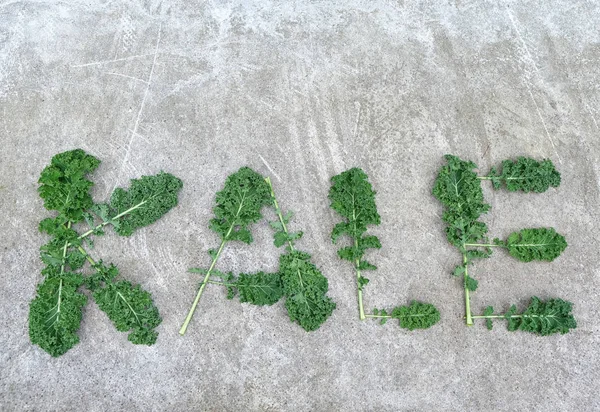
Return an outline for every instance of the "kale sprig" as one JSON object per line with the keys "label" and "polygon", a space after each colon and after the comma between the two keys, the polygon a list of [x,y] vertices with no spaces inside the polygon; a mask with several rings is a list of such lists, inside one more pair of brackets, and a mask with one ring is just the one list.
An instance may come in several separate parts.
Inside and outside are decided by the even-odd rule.
{"label": "kale sprig", "polygon": [[[60,356],[79,342],[78,331],[82,318],[82,309],[88,298],[78,290],[83,286],[92,292],[92,297],[113,323],[119,331],[129,332],[128,338],[132,343],[152,345],[158,336],[155,330],[161,320],[149,293],[125,280],[115,280],[118,274],[117,267],[94,261],[84,246],[93,247],[91,236],[104,234],[103,228],[111,224],[118,235],[129,236],[136,229],[152,224],[177,204],[177,197],[183,183],[177,178],[167,173],[132,180],[128,191],[119,188],[114,191],[108,204],[95,204],[89,192],[93,184],[86,176],[100,165],[99,160],[80,149],[76,149],[55,155],[48,166],[41,172],[39,193],[47,210],[57,211],[57,216],[41,220],[39,227],[40,231],[52,236],[51,240],[40,248],[42,261],[46,266],[41,270],[45,280],[37,287],[37,295],[30,304],[29,331],[31,342],[38,345],[53,356]],[[80,271],[87,259],[95,273],[85,277]],[[87,224],[90,229],[81,234],[75,228]]]}
{"label": "kale sprig", "polygon": [[[185,333],[207,284],[219,285],[227,288],[227,297],[232,300],[237,293],[241,302],[257,305],[271,305],[279,301],[283,296],[287,299],[285,305],[290,319],[308,331],[316,330],[331,314],[336,305],[326,295],[328,288],[327,280],[310,260],[310,255],[296,250],[293,242],[302,237],[302,232],[289,232],[287,226],[291,218],[291,212],[283,215],[275,197],[270,179],[264,178],[248,167],[244,167],[227,178],[224,189],[217,193],[217,206],[214,210],[217,217],[211,221],[211,228],[221,236],[221,244],[218,250],[209,250],[212,262],[208,269],[191,267],[190,272],[204,275],[195,299],[179,334]],[[269,223],[275,229],[274,244],[279,247],[287,243],[286,253],[280,256],[280,264],[278,272],[272,273],[263,272],[234,274],[221,272],[214,267],[226,243],[231,240],[238,240],[249,244],[253,240],[249,226],[262,218],[262,207],[270,204],[274,208],[279,220]],[[221,281],[211,279],[217,276]]]}
{"label": "kale sprig", "polygon": [[278,217],[278,221],[270,222],[271,227],[275,230],[274,239],[275,246],[279,247],[287,243],[286,252],[280,256],[279,265],[279,272],[283,289],[283,293],[286,298],[285,306],[292,321],[296,322],[307,331],[317,330],[331,315],[337,305],[327,296],[328,286],[328,280],[311,261],[311,254],[297,250],[294,242],[302,237],[303,232],[290,232],[287,227],[293,214],[289,212],[284,215],[279,206],[270,180],[267,176],[265,180],[270,188],[271,202]]}
{"label": "kale sprig", "polygon": [[[244,287],[233,282],[232,275],[224,275],[216,270],[216,264],[226,244],[231,241],[239,241],[249,244],[254,240],[249,227],[263,218],[261,213],[263,206],[270,204],[271,199],[269,187],[261,175],[247,167],[243,167],[236,172],[232,174],[227,178],[223,189],[216,194],[216,205],[213,209],[215,216],[210,222],[210,228],[220,236],[221,242],[217,250],[211,248],[208,252],[212,260],[209,269],[193,268],[189,271],[204,274],[204,278],[200,285],[195,299],[179,332],[184,335],[208,283],[217,283],[229,288],[229,296],[232,297],[233,288]],[[222,278],[224,282],[211,282],[211,274]],[[266,300],[258,299],[255,304],[267,304]],[[251,294],[246,294],[242,296],[251,296]]]}
{"label": "kale sprig", "polygon": [[341,236],[345,235],[352,239],[352,245],[341,248],[337,253],[340,258],[352,262],[356,275],[358,308],[360,321],[369,318],[380,319],[380,323],[384,325],[390,318],[398,319],[401,327],[411,330],[429,328],[438,322],[440,318],[439,311],[431,304],[413,301],[409,306],[397,306],[389,311],[384,309],[374,309],[372,313],[365,313],[363,301],[363,293],[365,286],[369,283],[369,279],[363,276],[363,271],[376,269],[376,266],[365,260],[364,255],[368,249],[381,248],[381,243],[376,236],[366,234],[369,225],[379,225],[381,220],[375,204],[375,194],[365,172],[358,168],[352,168],[332,178],[332,184],[329,194],[332,208],[343,217],[344,221],[336,224],[331,235],[334,244]]}
{"label": "kale sprig", "polygon": [[[556,332],[565,332],[577,325],[570,312],[573,304],[557,299],[551,299],[545,302],[533,297],[531,306],[520,315],[516,315],[516,308],[512,309],[505,315],[493,315],[493,309],[487,308],[481,316],[472,316],[470,294],[478,289],[478,281],[474,279],[469,269],[475,259],[487,258],[491,256],[493,248],[505,248],[512,257],[524,262],[536,261],[552,261],[564,251],[567,245],[565,238],[552,228],[527,228],[512,233],[504,241],[496,238],[491,242],[487,236],[488,229],[486,224],[478,220],[482,214],[489,212],[490,206],[484,202],[480,181],[491,180],[495,189],[500,188],[503,181],[509,191],[535,192],[540,193],[551,187],[557,187],[560,182],[560,175],[550,160],[540,162],[527,158],[521,157],[514,161],[507,160],[502,163],[502,174],[493,169],[487,176],[478,176],[473,170],[478,167],[472,162],[462,160],[454,155],[445,155],[447,164],[442,167],[434,184],[433,194],[445,207],[442,219],[447,223],[446,234],[448,241],[459,249],[462,256],[462,264],[454,268],[453,275],[461,278],[464,290],[466,319],[467,325],[473,325],[473,319],[486,319],[486,324],[491,328],[491,319],[505,317],[509,320],[509,330],[524,330],[544,335]],[[547,307],[559,307],[562,318],[560,324],[569,327],[548,328]],[[546,327],[540,326],[540,318]]]}

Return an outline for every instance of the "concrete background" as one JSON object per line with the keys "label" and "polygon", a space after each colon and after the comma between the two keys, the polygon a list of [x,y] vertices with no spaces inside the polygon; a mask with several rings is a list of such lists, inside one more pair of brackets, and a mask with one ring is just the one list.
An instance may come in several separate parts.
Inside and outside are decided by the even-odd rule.
{"label": "concrete background", "polygon": [[[160,1],[0,1],[0,254],[0,409],[8,411],[50,410],[73,411],[139,410],[274,411],[588,411],[599,410],[599,236],[600,8],[596,2],[388,1],[189,1],[175,5]],[[28,305],[41,278],[38,247],[48,240],[37,231],[38,221],[49,215],[36,193],[38,174],[56,152],[81,147],[104,161],[94,176],[93,198],[104,201],[115,186],[127,185],[128,179],[165,170],[185,180],[179,206],[157,223],[125,239],[111,234],[97,240],[94,255],[119,265],[124,276],[151,291],[164,319],[156,346],[133,346],[91,302],[85,309],[79,345],[56,360],[28,341]],[[207,249],[218,245],[218,239],[207,227],[215,194],[229,174],[245,164],[272,178],[282,207],[297,212],[290,229],[306,231],[299,247],[310,252],[330,282],[330,293],[339,307],[319,331],[308,334],[288,320],[281,304],[262,309],[225,300],[223,290],[209,286],[185,338],[177,333],[192,301],[199,276],[185,272],[189,266],[208,266]],[[514,302],[523,308],[531,295],[573,300],[579,328],[572,334],[545,338],[507,331],[502,321],[489,333],[481,323],[470,329],[463,324],[463,293],[459,282],[448,275],[461,258],[444,238],[440,204],[429,193],[445,152],[476,161],[484,172],[504,159],[520,155],[552,159],[562,173],[563,185],[540,195],[485,191],[492,210],[485,218],[492,236],[502,236],[522,227],[553,226],[567,237],[570,246],[556,262],[522,264],[500,251],[473,269],[481,284],[472,302],[475,313],[490,303],[500,310]],[[385,246],[369,256],[379,267],[366,291],[366,305],[383,307],[419,299],[437,304],[443,320],[430,330],[408,333],[392,323],[358,322],[352,267],[338,259],[328,234],[338,219],[328,207],[329,177],[353,166],[365,168],[375,186],[382,225],[372,230]],[[270,229],[264,221],[255,227],[255,244],[228,246],[218,267],[224,270],[275,270],[279,251],[272,246]]]}

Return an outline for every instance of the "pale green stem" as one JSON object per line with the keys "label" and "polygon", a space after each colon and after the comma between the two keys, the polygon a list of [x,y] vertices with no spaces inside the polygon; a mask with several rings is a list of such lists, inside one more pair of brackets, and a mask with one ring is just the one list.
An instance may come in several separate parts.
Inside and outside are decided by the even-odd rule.
{"label": "pale green stem", "polygon": [[217,252],[213,258],[212,262],[207,272],[205,277],[202,282],[198,292],[190,310],[179,332],[183,336],[186,332],[188,326],[192,318],[200,299],[209,280],[212,271],[231,233],[236,225],[236,221],[241,211],[244,201],[245,193],[240,200],[240,204],[237,211],[232,223],[227,233],[224,237]]}
{"label": "pale green stem", "polygon": [[233,226],[233,224],[227,235],[222,241],[218,250],[214,257],[205,277],[201,284],[200,288],[198,292],[190,310],[179,332],[183,336],[186,332],[188,326],[192,318],[198,304],[205,288],[209,280],[212,271],[223,249],[226,242],[226,239],[229,235]]}
{"label": "pale green stem", "polygon": [[143,200],[143,201],[132,207],[123,212],[120,213],[109,220],[102,223],[84,233],[78,237],[79,240],[84,239],[95,231],[109,224],[114,220],[118,219],[128,214],[144,205],[147,201],[148,200]]}
{"label": "pale green stem", "polygon": [[91,265],[95,267],[96,263],[82,246],[78,246],[78,250],[82,253]]}
{"label": "pale green stem", "polygon": [[[60,274],[62,275],[64,272],[66,262],[66,258],[67,250],[70,244],[67,240],[63,248],[63,254],[62,258]],[[67,228],[70,229],[71,227],[71,221],[69,221],[67,225]]]}
{"label": "pale green stem", "polygon": [[369,314],[365,314],[365,317],[368,318],[392,318],[392,316],[390,315],[379,315]]}
{"label": "pale green stem", "polygon": [[[504,315],[479,315],[475,316],[472,316],[473,319],[485,319],[502,318],[506,318],[506,316]],[[548,318],[553,316],[549,316],[529,315],[511,315],[508,317],[513,318]]]}
{"label": "pale green stem", "polygon": [[218,281],[208,280],[207,283],[223,286],[231,287],[235,287],[238,285],[234,284],[221,282]]}
{"label": "pale green stem", "polygon": [[466,284],[468,276],[468,271],[467,258],[465,253],[463,253],[463,262],[465,270],[464,273],[464,279],[465,301],[466,319],[466,323],[469,327],[473,325],[472,316],[470,306],[470,292]]}
{"label": "pale green stem", "polygon": [[506,247],[505,245],[493,244],[481,244],[469,243],[465,243],[464,246],[467,247]]}
{"label": "pale green stem", "polygon": [[[282,213],[275,196],[274,190],[272,186],[271,181],[269,177],[265,177],[265,180],[268,185],[270,189],[271,197],[273,204],[275,210],[283,229],[287,236],[289,233],[287,227],[283,218],[283,217]],[[294,246],[291,240],[288,239],[288,244],[290,248],[291,252],[295,250]]]}

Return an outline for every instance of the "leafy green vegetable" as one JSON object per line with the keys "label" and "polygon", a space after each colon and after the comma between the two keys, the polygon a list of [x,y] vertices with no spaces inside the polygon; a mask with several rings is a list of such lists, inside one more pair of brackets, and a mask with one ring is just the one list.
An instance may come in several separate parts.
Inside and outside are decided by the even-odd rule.
{"label": "leafy green vegetable", "polygon": [[269,187],[271,196],[271,201],[279,220],[274,222],[270,222],[271,227],[275,229],[274,240],[275,246],[280,247],[287,242],[286,253],[280,256],[279,272],[283,289],[283,293],[286,298],[285,306],[291,320],[296,322],[307,331],[317,330],[329,317],[337,305],[327,296],[328,286],[328,280],[312,262],[310,254],[296,250],[294,241],[301,237],[303,232],[290,232],[287,226],[292,215],[291,211],[283,215],[277,200],[269,177],[265,179]]}
{"label": "leafy green vegetable", "polygon": [[[289,232],[287,226],[292,216],[290,212],[282,214],[274,194],[270,179],[262,177],[257,173],[246,167],[227,178],[224,189],[217,194],[216,218],[211,221],[211,228],[221,235],[222,242],[218,250],[208,251],[213,261],[209,269],[193,268],[189,271],[204,275],[198,294],[179,334],[184,334],[205,286],[210,283],[228,287],[228,298],[232,298],[239,292],[240,302],[258,305],[272,305],[285,296],[287,309],[291,320],[296,322],[307,331],[316,330],[331,314],[336,305],[326,295],[328,288],[327,280],[310,260],[310,255],[295,250],[294,242],[302,237],[302,232]],[[226,242],[230,240],[239,240],[250,244],[252,237],[249,226],[262,218],[261,208],[269,204],[274,207],[278,217],[277,221],[269,222],[274,231],[274,244],[279,247],[287,243],[286,253],[281,256],[279,272],[275,273],[260,272],[252,274],[243,273],[236,277],[232,273],[224,274],[215,269],[215,264]],[[211,276],[221,277],[222,282],[210,280]]]}
{"label": "leafy green vegetable", "polygon": [[[210,228],[220,236],[221,244],[217,250],[209,250],[212,261],[208,269],[191,269],[192,272],[199,272],[205,275],[203,280],[200,284],[196,297],[182,326],[179,333],[184,336],[202,295],[208,283],[216,283],[210,281],[211,276],[217,273],[215,266],[227,242],[232,241],[240,241],[249,244],[254,240],[250,231],[250,225],[259,221],[262,217],[261,210],[272,201],[269,188],[263,177],[253,170],[247,167],[243,167],[227,178],[223,189],[216,194],[216,205],[213,209],[215,216],[210,222]],[[242,295],[242,299],[247,296],[249,303],[264,304],[269,300],[274,299],[274,294],[268,299],[259,299],[255,301],[247,288],[245,290],[243,284],[238,288],[235,283],[221,284],[228,287],[228,296],[233,297],[234,288],[248,291]],[[269,285],[272,279],[265,276],[254,277],[254,282],[265,281],[265,288]],[[224,280],[232,280],[228,278]]]}
{"label": "leafy green vegetable", "polygon": [[162,172],[155,176],[144,176],[139,179],[132,180],[128,191],[120,188],[116,189],[111,197],[109,209],[113,214],[121,218],[114,223],[116,232],[123,236],[130,236],[134,230],[151,224],[158,220],[172,208],[177,205],[178,192],[182,187],[182,181],[168,173]]}
{"label": "leafy green vegetable", "polygon": [[270,193],[267,185],[262,176],[246,166],[229,176],[226,181],[223,190],[217,193],[216,198],[217,204],[213,210],[216,217],[210,221],[210,228],[221,236],[222,242],[237,240],[250,244],[253,240],[249,228],[250,224],[258,222],[262,217],[261,211],[262,207],[270,203]]}
{"label": "leafy green vegetable", "polygon": [[372,314],[365,314],[363,302],[363,290],[370,281],[361,274],[363,270],[375,270],[376,266],[365,260],[364,255],[368,249],[381,248],[381,244],[378,238],[372,235],[365,235],[369,225],[380,225],[380,219],[375,202],[375,194],[365,172],[358,168],[352,168],[332,178],[332,184],[329,194],[332,208],[345,219],[341,222],[336,224],[331,235],[334,244],[341,236],[345,235],[352,239],[352,245],[341,248],[338,252],[340,258],[352,262],[356,273],[359,319],[374,318],[380,319],[380,323],[385,324],[389,318],[399,319],[400,326],[410,330],[427,328],[437,323],[440,317],[439,312],[433,305],[414,301],[408,306],[399,306],[392,309],[390,313],[384,309],[374,309]]}
{"label": "leafy green vegetable", "polygon": [[410,305],[406,306],[399,306],[394,308],[391,313],[391,317],[399,320],[401,327],[409,330],[420,329],[426,329],[436,324],[440,319],[440,314],[436,307],[431,304],[416,302],[418,301],[412,301]]}
{"label": "leafy green vegetable", "polygon": [[[177,204],[177,195],[182,186],[181,181],[166,172],[155,176],[145,176],[138,180],[132,180],[129,192],[117,188],[112,196],[111,205],[94,203],[89,191],[94,184],[85,177],[99,166],[100,160],[78,149],[55,155],[48,166],[41,172],[39,192],[47,209],[58,212],[55,217],[43,219],[38,227],[41,232],[52,236],[51,240],[40,248],[40,257],[45,266],[41,271],[45,279],[37,289],[37,295],[30,304],[29,331],[31,342],[38,345],[53,356],[60,356],[80,341],[77,334],[82,318],[82,308],[88,299],[77,290],[83,285],[90,290],[94,299],[113,322],[119,331],[130,331],[129,340],[138,344],[154,344],[157,334],[154,329],[160,322],[160,318],[148,292],[126,281],[114,281],[119,272],[114,265],[105,266],[100,260],[97,264],[84,248],[84,241],[91,244],[90,235],[103,235],[105,226],[112,225],[119,234],[129,235],[136,229],[151,224]],[[83,267],[87,259],[95,273],[85,276],[77,272]],[[72,226],[86,222],[90,229],[81,234]]]}
{"label": "leafy green vegetable", "polygon": [[64,273],[59,277],[47,278],[37,287],[37,297],[32,301],[30,306],[29,323],[30,339],[32,343],[38,345],[52,356],[56,357],[62,355],[79,342],[78,331],[82,317],[82,307],[87,303],[87,297],[77,291],[83,280],[82,276],[70,273]]}
{"label": "leafy green vegetable", "polygon": [[93,294],[93,298],[103,312],[104,311],[111,320],[118,331],[125,332],[129,332],[128,340],[135,344],[143,344],[150,345],[155,344],[158,334],[154,329],[162,322],[157,308],[154,305],[150,293],[141,289],[139,285],[132,285],[129,281],[120,280],[122,281],[111,282],[103,287],[97,289]]}
{"label": "leafy green vegetable", "polygon": [[86,179],[86,175],[94,171],[101,164],[99,160],[80,149],[59,153],[53,157],[50,165],[43,170],[39,180],[40,186],[38,191],[46,209],[58,211],[64,219],[73,222],[80,222],[83,218],[83,212],[91,207],[94,203],[88,190],[93,186],[92,182]]}
{"label": "leafy green vegetable", "polygon": [[525,262],[529,262],[534,260],[541,261],[552,261],[560,255],[565,249],[567,245],[564,237],[556,232],[553,228],[537,228],[535,229],[524,229],[518,232],[511,233],[505,242],[498,242],[498,244],[506,247],[510,255],[519,260]]}
{"label": "leafy green vegetable", "polygon": [[294,250],[280,256],[280,264],[279,269],[283,286],[283,291],[286,298],[285,306],[291,320],[296,322],[307,331],[313,331],[317,329],[325,322],[335,309],[336,305],[326,294],[328,290],[328,280],[321,273],[315,265],[310,262],[311,256],[304,252]]}
{"label": "leafy green vegetable", "polygon": [[487,329],[492,330],[492,319],[505,319],[508,323],[508,330],[513,331],[520,330],[537,334],[543,336],[547,336],[556,333],[564,334],[577,327],[577,323],[572,314],[572,303],[556,298],[544,301],[534,296],[529,305],[523,313],[518,314],[516,306],[512,305],[510,309],[504,314],[494,315],[492,306],[488,306],[484,311],[483,316],[474,316],[474,318],[486,319]]}
{"label": "leafy green vegetable", "polygon": [[540,162],[530,158],[520,157],[515,161],[508,160],[502,161],[502,170],[500,174],[493,167],[488,175],[480,179],[487,179],[491,180],[495,189],[500,189],[503,181],[508,191],[515,191],[534,192],[541,193],[546,191],[550,187],[559,187],[561,180],[560,174],[556,169],[554,165],[550,160],[546,159]]}
{"label": "leafy green vegetable", "polygon": [[271,273],[259,272],[254,274],[247,274],[241,273],[235,283],[235,287],[239,293],[240,302],[245,303],[245,302],[257,305],[271,305],[279,301],[283,295],[283,288],[280,275],[279,273]]}
{"label": "leafy green vegetable", "polygon": [[472,170],[478,168],[473,162],[460,160],[457,156],[445,155],[447,164],[442,167],[434,184],[433,194],[445,207],[442,219],[447,223],[446,234],[449,242],[458,248],[463,257],[463,264],[454,268],[453,276],[462,276],[465,299],[466,323],[471,326],[474,319],[485,319],[487,328],[492,329],[492,318],[505,317],[509,322],[509,330],[523,330],[545,335],[557,332],[565,333],[576,325],[570,312],[573,304],[557,299],[550,299],[545,303],[534,297],[529,308],[520,315],[516,314],[516,307],[511,308],[505,315],[493,315],[493,307],[487,307],[482,316],[473,316],[470,307],[470,293],[477,289],[479,283],[468,273],[473,260],[490,257],[494,247],[506,248],[510,255],[523,262],[529,262],[533,260],[552,261],[564,251],[567,245],[565,239],[552,228],[528,228],[513,233],[505,240],[494,239],[491,243],[487,236],[488,229],[486,224],[478,220],[482,214],[487,212],[491,208],[483,200],[483,192],[479,183],[483,180],[491,180],[495,188],[499,188],[503,181],[509,191],[543,192],[550,187],[557,187],[560,182],[560,175],[549,160],[538,162],[532,159],[521,157],[514,162],[507,160],[502,163],[502,174],[492,169],[489,175],[480,177]]}

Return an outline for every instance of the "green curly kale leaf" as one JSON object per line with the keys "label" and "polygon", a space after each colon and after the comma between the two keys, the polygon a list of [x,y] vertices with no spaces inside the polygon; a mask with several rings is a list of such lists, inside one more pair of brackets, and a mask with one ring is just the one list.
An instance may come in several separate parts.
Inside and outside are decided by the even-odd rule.
{"label": "green curly kale leaf", "polygon": [[[90,235],[101,235],[105,226],[111,224],[119,234],[130,234],[136,228],[149,225],[177,204],[177,194],[183,185],[180,180],[167,173],[132,180],[129,191],[116,189],[110,204],[94,204],[89,191],[93,184],[86,176],[97,168],[101,161],[77,148],[52,157],[51,164],[41,172],[39,192],[47,209],[58,212],[56,216],[43,219],[38,227],[40,231],[51,236],[51,240],[40,248],[40,257],[45,266],[41,272],[45,279],[38,288],[37,296],[30,304],[29,331],[31,342],[40,346],[53,356],[62,355],[80,340],[76,333],[80,325],[83,307],[88,299],[77,290],[83,286],[93,292],[94,298],[113,321],[119,330],[133,330],[129,339],[135,343],[153,344],[156,339],[156,333],[153,329],[160,321],[149,294],[125,281],[115,281],[118,272],[114,265],[106,266],[100,262],[96,263],[84,247],[84,241],[91,243]],[[84,266],[87,259],[96,273],[85,277],[76,272]],[[91,227],[81,235],[74,225],[85,222]],[[137,316],[144,321],[128,328],[129,322]],[[122,297],[126,298],[128,305],[123,304],[117,299],[109,302],[109,297]],[[94,216],[100,217],[101,223],[96,225]],[[153,318],[150,313],[157,314]]]}
{"label": "green curly kale leaf", "polygon": [[525,262],[529,262],[534,260],[541,261],[552,261],[560,255],[567,247],[567,243],[564,237],[558,233],[552,228],[532,228],[530,229],[523,229],[508,236],[507,240],[502,244],[507,248],[510,255],[519,260]]}
{"label": "green curly kale leaf", "polygon": [[369,283],[369,279],[363,276],[361,271],[368,270],[376,270],[376,266],[363,259],[366,250],[372,248],[381,249],[381,244],[378,238],[372,235],[363,236],[366,231],[368,225],[380,225],[380,219],[375,202],[375,192],[372,187],[365,172],[359,168],[352,168],[331,178],[332,184],[329,193],[330,207],[340,214],[345,219],[334,226],[331,236],[333,243],[336,243],[339,237],[346,235],[352,239],[352,245],[341,248],[337,253],[340,258],[352,262],[355,267],[357,282],[357,294],[359,309],[359,316],[361,320],[365,319],[364,306],[362,300],[362,293],[365,286]]}
{"label": "green curly kale leaf", "polygon": [[[278,220],[269,222],[270,226],[276,231],[274,235],[274,244],[276,247],[280,247],[289,242],[293,245],[294,242],[299,239],[303,236],[303,231],[292,232],[288,232],[286,225],[290,222],[293,212],[289,211],[285,215],[281,215],[281,218]],[[276,202],[275,197],[272,201]],[[270,179],[268,183],[270,186]],[[278,206],[275,207],[278,209]]]}
{"label": "green curly kale leaf", "polygon": [[346,220],[336,224],[331,234],[332,240],[335,244],[340,236],[347,235],[354,240],[353,245],[339,250],[338,255],[343,259],[348,260],[354,263],[358,260],[358,265],[362,265],[364,270],[377,268],[373,265],[361,259],[368,248],[381,248],[381,244],[377,236],[362,236],[367,230],[367,225],[380,225],[380,218],[375,203],[374,192],[366,174],[360,168],[352,168],[332,178],[332,185],[329,192],[330,206]]}
{"label": "green curly kale leaf", "polygon": [[466,243],[473,243],[484,239],[488,229],[484,223],[477,221],[481,215],[488,212],[490,208],[489,204],[484,203],[483,192],[477,174],[472,170],[478,167],[471,161],[464,161],[453,155],[445,155],[447,165],[442,167],[434,184],[433,194],[445,207],[442,219],[447,223],[446,234],[449,242],[463,251]]}
{"label": "green curly kale leaf", "polygon": [[307,253],[295,250],[280,256],[280,262],[279,269],[283,286],[283,291],[286,298],[285,306],[291,320],[296,322],[307,331],[314,331],[320,327],[332,313],[337,305],[326,294],[328,290],[328,283],[327,279],[310,260],[311,256]]}
{"label": "green curly kale leaf", "polygon": [[[218,272],[215,267],[218,260],[227,242],[236,240],[250,244],[253,240],[250,229],[250,225],[259,221],[262,217],[262,207],[271,203],[271,197],[269,187],[261,175],[247,167],[242,167],[236,172],[227,177],[223,189],[216,194],[216,205],[213,210],[216,217],[210,220],[210,228],[221,236],[221,243],[218,249],[209,249],[209,254],[213,261],[208,270],[192,269],[191,272],[201,272],[204,276],[195,299],[179,332],[183,336],[191,320],[202,295],[208,283],[214,283],[209,279]],[[235,284],[224,284],[228,289],[228,297],[233,297]],[[246,288],[244,296],[251,300],[250,290]]]}
{"label": "green curly kale leaf", "polygon": [[262,207],[270,204],[270,194],[268,186],[261,175],[247,167],[243,167],[237,172],[229,176],[226,181],[223,190],[217,193],[216,198],[217,204],[213,210],[216,217],[210,221],[210,228],[221,236],[223,241],[237,240],[250,244],[253,239],[248,226],[259,221],[262,217],[261,211]]}
{"label": "green curly kale leaf", "polygon": [[544,336],[559,333],[564,334],[577,327],[577,323],[572,314],[572,303],[558,298],[554,298],[544,301],[534,296],[525,311],[519,314],[515,305],[512,305],[508,311],[504,314],[494,315],[491,305],[485,309],[483,316],[476,316],[475,318],[485,319],[488,329],[492,330],[492,319],[504,319],[508,322],[507,326],[509,331],[515,331],[520,330]]}
{"label": "green curly kale leaf", "polygon": [[[514,306],[504,315],[493,315],[493,307],[486,307],[483,316],[472,316],[470,306],[470,293],[477,289],[479,283],[468,273],[474,259],[489,257],[495,247],[506,248],[510,255],[524,262],[535,260],[551,261],[560,255],[567,246],[565,239],[552,228],[523,229],[513,233],[504,241],[496,239],[491,243],[487,237],[487,226],[476,219],[489,210],[489,205],[483,202],[482,180],[490,180],[496,189],[500,188],[503,181],[509,191],[544,192],[551,186],[556,188],[560,183],[560,175],[550,160],[538,161],[520,156],[515,162],[509,160],[502,162],[502,174],[493,169],[488,176],[479,177],[472,171],[478,167],[472,162],[462,160],[455,156],[445,155],[447,165],[442,167],[434,184],[433,194],[445,207],[443,219],[447,224],[446,233],[449,242],[458,248],[463,256],[462,265],[456,266],[452,275],[463,277],[466,318],[467,325],[473,325],[473,319],[485,319],[487,328],[492,330],[492,318],[505,317],[509,323],[509,330],[522,329],[545,335],[558,331],[565,333],[571,328],[575,327],[575,321],[570,314],[571,304],[558,299],[552,299],[545,303],[536,298],[532,298],[532,303],[525,313],[518,315]],[[554,316],[555,312],[562,314]]]}
{"label": "green curly kale leaf", "polygon": [[556,169],[554,165],[550,160],[546,159],[540,162],[530,158],[518,157],[516,161],[506,160],[502,162],[502,170],[499,174],[496,169],[492,168],[487,178],[491,180],[495,189],[499,189],[503,181],[508,191],[513,191],[533,192],[542,193],[549,189],[549,187],[559,187],[561,180],[560,174]]}
{"label": "green curly kale leaf", "polygon": [[235,287],[239,293],[240,303],[250,303],[256,305],[271,305],[279,301],[283,295],[283,290],[280,273],[271,273],[260,272],[253,274],[240,274],[235,283]]}
{"label": "green curly kale leaf", "polygon": [[111,197],[110,206],[114,216],[122,216],[115,227],[115,231],[121,236],[130,236],[134,230],[154,223],[177,204],[178,194],[183,185],[181,180],[168,173],[162,172],[154,176],[144,176],[139,179],[132,179],[128,192],[121,188],[116,188]]}
{"label": "green curly kale leaf", "polygon": [[83,277],[79,275],[70,273],[64,273],[59,277],[47,278],[37,287],[37,295],[30,305],[29,322],[29,333],[31,342],[38,345],[52,356],[57,357],[65,353],[80,341],[77,334],[82,318],[82,307],[87,303],[87,297],[76,291],[83,282]]}
{"label": "green curly kale leaf", "polygon": [[439,313],[433,305],[414,302],[409,306],[400,306],[393,309],[391,315],[384,309],[375,309],[372,314],[365,314],[363,302],[363,290],[370,280],[361,275],[363,270],[375,270],[376,266],[368,262],[364,258],[365,250],[373,248],[381,248],[381,244],[378,238],[372,235],[365,235],[369,225],[380,225],[380,220],[375,201],[375,192],[372,187],[365,172],[358,168],[353,168],[331,178],[332,184],[329,194],[332,208],[342,216],[344,220],[336,224],[331,235],[334,244],[341,236],[346,235],[352,240],[352,245],[341,248],[338,252],[338,256],[353,263],[356,275],[357,289],[357,296],[360,319],[373,318],[380,319],[380,323],[385,324],[389,318],[396,318],[400,320],[400,326],[411,330],[416,329],[424,329],[434,325],[439,319]]}
{"label": "green curly kale leaf", "polygon": [[329,317],[337,305],[326,295],[328,290],[328,280],[311,261],[311,255],[305,252],[298,251],[295,246],[295,241],[301,237],[303,232],[289,232],[288,225],[293,212],[283,213],[277,201],[270,178],[266,177],[265,181],[268,185],[271,197],[271,202],[279,221],[269,222],[274,231],[274,243],[278,248],[287,242],[286,253],[280,256],[279,274],[283,292],[286,299],[285,307],[291,320],[296,322],[307,331],[317,330]]}
{"label": "green curly kale leaf", "polygon": [[89,190],[93,186],[92,182],[86,179],[86,175],[94,171],[101,164],[99,160],[80,149],[59,153],[53,157],[50,165],[43,170],[39,180],[40,186],[38,191],[46,209],[58,211],[63,218],[73,222],[83,221],[83,212],[91,207],[93,203]]}
{"label": "green curly kale leaf", "polygon": [[109,282],[105,286],[97,288],[92,295],[101,310],[106,313],[113,323],[118,331],[123,332],[129,332],[128,340],[135,344],[141,344],[150,345],[155,344],[158,334],[154,329],[161,323],[161,319],[158,310],[154,305],[150,293],[141,289],[139,285],[133,285],[127,281],[121,280],[114,282]]}
{"label": "green curly kale leaf", "polygon": [[426,329],[436,324],[440,319],[440,314],[436,307],[431,304],[412,301],[410,305],[406,306],[399,306],[394,308],[391,313],[391,317],[399,320],[401,327],[409,330],[420,329]]}

